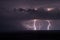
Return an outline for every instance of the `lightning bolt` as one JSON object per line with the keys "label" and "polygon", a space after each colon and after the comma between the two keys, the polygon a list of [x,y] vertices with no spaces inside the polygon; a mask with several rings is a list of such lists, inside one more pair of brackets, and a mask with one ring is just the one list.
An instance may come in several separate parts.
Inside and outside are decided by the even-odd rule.
{"label": "lightning bolt", "polygon": [[51,26],[51,24],[49,20],[46,20],[49,24],[48,23],[47,30],[49,30]]}
{"label": "lightning bolt", "polygon": [[33,24],[34,30],[36,30],[36,21],[38,20],[34,19],[33,21],[35,22]]}
{"label": "lightning bolt", "polygon": [[[41,20],[33,19],[35,20],[29,20],[33,22],[32,26],[28,25],[30,24],[25,24],[24,22],[24,25],[27,29],[32,28],[34,30],[38,30],[37,27],[36,22]],[[51,22],[50,20],[44,20],[42,21],[47,21],[48,22],[47,29],[48,30],[50,30],[51,25],[50,21]],[[40,28],[40,25],[39,26]],[[42,26],[41,25],[41,27],[42,27]]]}

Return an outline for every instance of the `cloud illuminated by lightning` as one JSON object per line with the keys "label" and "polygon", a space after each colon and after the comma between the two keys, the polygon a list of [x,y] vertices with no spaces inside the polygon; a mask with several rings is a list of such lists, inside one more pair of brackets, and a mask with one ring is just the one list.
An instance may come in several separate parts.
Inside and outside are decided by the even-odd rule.
{"label": "cloud illuminated by lightning", "polygon": [[45,10],[50,11],[51,11],[55,8],[48,8]]}

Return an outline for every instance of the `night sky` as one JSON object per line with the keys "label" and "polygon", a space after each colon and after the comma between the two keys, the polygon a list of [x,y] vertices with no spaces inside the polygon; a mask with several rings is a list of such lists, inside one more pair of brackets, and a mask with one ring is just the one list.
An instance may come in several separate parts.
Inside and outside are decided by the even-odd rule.
{"label": "night sky", "polygon": [[60,1],[56,0],[1,0],[0,3],[0,7],[13,8],[33,8],[46,7],[56,7],[60,8]]}
{"label": "night sky", "polygon": [[[3,8],[9,8],[9,9],[13,9],[13,8],[40,8],[40,7],[47,8],[47,7],[51,7],[54,8],[54,7],[60,8],[60,1],[59,0],[0,0],[0,8],[4,7]],[[0,25],[0,32],[2,32],[2,31],[12,31],[13,30],[13,31],[16,31],[19,30],[20,31],[20,30],[26,30],[21,28],[20,26],[23,26],[21,25],[21,21],[17,19],[14,19],[13,20],[11,19],[9,20],[9,17],[14,18],[16,16],[16,14],[12,14],[12,13],[11,14],[8,14],[8,13],[3,13],[3,16],[2,17],[0,17],[1,19],[2,17],[7,17],[7,19],[0,20],[1,25]],[[53,29],[55,29],[55,30],[60,30],[60,20],[52,20],[53,23],[52,23]],[[19,14],[17,14],[19,18],[20,16]],[[30,16],[29,15],[26,15],[30,17],[31,15]],[[6,16],[6,15],[8,15]],[[10,16],[8,17],[8,16]],[[8,19],[8,20],[7,20]]]}

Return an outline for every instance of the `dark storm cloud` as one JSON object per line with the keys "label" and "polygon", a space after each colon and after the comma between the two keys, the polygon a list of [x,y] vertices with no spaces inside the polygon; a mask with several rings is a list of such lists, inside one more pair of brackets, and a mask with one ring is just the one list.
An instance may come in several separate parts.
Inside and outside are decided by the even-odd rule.
{"label": "dark storm cloud", "polygon": [[28,8],[41,7],[60,7],[60,1],[58,0],[4,0],[0,1],[1,6],[8,8],[20,8],[20,7],[24,8]]}

